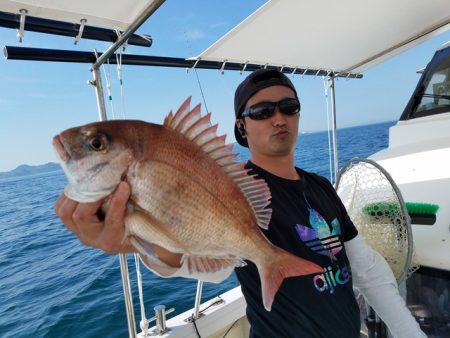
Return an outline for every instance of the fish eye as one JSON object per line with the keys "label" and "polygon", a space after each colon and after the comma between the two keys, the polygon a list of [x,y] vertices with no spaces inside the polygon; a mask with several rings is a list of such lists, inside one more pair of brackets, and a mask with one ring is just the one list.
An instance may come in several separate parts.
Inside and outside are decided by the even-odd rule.
{"label": "fish eye", "polygon": [[102,151],[106,149],[106,147],[105,140],[101,137],[97,136],[93,136],[88,139],[88,142],[91,148],[95,151]]}

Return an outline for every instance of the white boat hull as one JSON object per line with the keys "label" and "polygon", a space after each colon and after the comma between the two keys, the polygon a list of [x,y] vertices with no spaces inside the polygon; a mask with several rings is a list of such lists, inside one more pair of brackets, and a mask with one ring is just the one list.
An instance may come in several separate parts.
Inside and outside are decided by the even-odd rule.
{"label": "white boat hull", "polygon": [[[220,298],[217,297],[202,304],[200,308],[200,317],[195,320],[195,326],[191,319],[193,312],[193,308],[166,321],[168,332],[161,334],[157,331],[156,327],[151,328],[146,337],[142,331],[138,336],[142,338],[147,337],[198,338],[197,329],[201,337],[216,338],[226,337],[227,338],[241,338],[249,336],[249,324],[246,317],[246,303],[241,291],[241,287],[238,286],[220,295]],[[223,300],[219,304],[210,306],[211,304],[215,303],[219,300]]]}
{"label": "white boat hull", "polygon": [[399,122],[389,130],[389,147],[369,157],[388,171],[400,189],[405,202],[415,202],[435,204],[439,205],[439,210],[436,215],[436,221],[434,225],[412,224],[413,238],[417,263],[423,266],[450,271],[450,150],[450,113],[421,118]]}

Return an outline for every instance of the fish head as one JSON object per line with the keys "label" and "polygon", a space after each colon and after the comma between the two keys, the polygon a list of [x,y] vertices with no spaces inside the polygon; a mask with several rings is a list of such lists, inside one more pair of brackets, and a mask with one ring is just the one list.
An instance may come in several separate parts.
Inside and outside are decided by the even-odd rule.
{"label": "fish head", "polygon": [[68,180],[68,184],[64,193],[70,198],[79,202],[91,202],[99,200],[111,194],[119,183],[123,180],[133,159],[132,153],[121,130],[120,125],[114,121],[109,121],[89,124],[84,126],[68,129],[53,138],[53,147],[57,154],[61,165]]}

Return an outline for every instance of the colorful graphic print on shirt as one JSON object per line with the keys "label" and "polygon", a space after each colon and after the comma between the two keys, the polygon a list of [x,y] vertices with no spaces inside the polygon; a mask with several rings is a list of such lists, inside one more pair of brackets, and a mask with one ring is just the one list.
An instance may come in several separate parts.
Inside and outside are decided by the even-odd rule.
{"label": "colorful graphic print on shirt", "polygon": [[331,293],[334,293],[335,289],[338,285],[344,285],[350,280],[351,276],[350,272],[347,266],[339,266],[336,256],[342,249],[342,243],[340,239],[341,231],[339,220],[336,217],[331,223],[331,227],[321,215],[307,203],[309,214],[309,220],[311,227],[305,226],[297,223],[295,227],[300,238],[306,245],[309,249],[318,254],[328,256],[333,264],[324,268],[324,273],[313,276],[313,282],[317,291],[322,292],[327,290]]}
{"label": "colorful graphic print on shirt", "polygon": [[336,261],[337,260],[335,255],[341,251],[342,245],[339,237],[341,233],[340,225],[337,218],[334,219],[331,224],[331,232],[330,227],[323,217],[313,208],[309,207],[308,209],[309,213],[309,220],[312,227],[308,227],[300,224],[296,224],[296,230],[302,241],[313,251],[319,254],[329,256],[332,261]]}

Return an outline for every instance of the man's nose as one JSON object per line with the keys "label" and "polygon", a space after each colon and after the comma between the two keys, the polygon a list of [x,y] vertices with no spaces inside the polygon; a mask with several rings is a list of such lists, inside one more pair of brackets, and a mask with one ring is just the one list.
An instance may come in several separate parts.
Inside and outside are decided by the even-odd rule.
{"label": "man's nose", "polygon": [[271,118],[272,120],[272,124],[275,126],[285,125],[286,123],[285,115],[280,111],[278,106],[276,106],[275,109],[273,116]]}

